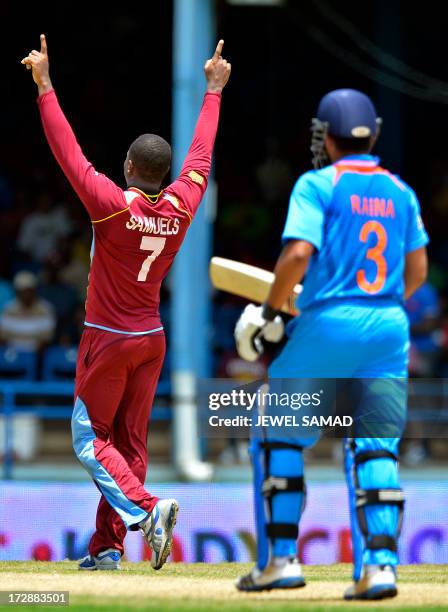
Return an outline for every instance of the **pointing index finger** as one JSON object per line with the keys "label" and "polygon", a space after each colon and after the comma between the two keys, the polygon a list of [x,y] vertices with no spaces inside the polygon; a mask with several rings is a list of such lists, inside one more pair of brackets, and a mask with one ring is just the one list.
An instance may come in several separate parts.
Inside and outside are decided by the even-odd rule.
{"label": "pointing index finger", "polygon": [[41,47],[40,52],[43,54],[47,54],[47,47],[46,38],[44,34],[41,34],[40,37]]}
{"label": "pointing index finger", "polygon": [[220,57],[221,56],[224,43],[224,41],[222,38],[218,43],[214,54],[213,57],[214,60],[218,60]]}

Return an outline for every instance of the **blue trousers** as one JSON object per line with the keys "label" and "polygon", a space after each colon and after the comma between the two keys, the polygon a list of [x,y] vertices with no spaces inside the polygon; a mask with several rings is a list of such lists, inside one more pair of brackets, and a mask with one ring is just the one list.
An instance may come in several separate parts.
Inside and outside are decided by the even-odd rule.
{"label": "blue trousers", "polygon": [[[381,421],[381,411],[388,415],[393,410],[400,435],[404,429],[406,417],[406,384],[409,337],[408,319],[402,307],[398,304],[369,300],[367,305],[363,302],[333,302],[306,311],[290,322],[287,328],[288,341],[269,369],[269,378],[275,384],[275,379],[335,378],[372,380],[360,395],[357,409],[361,412],[367,405],[376,412],[376,419]],[[396,544],[401,524],[403,500],[399,485],[397,452],[400,438],[395,427],[393,437],[367,437],[365,433],[345,442],[345,471],[348,488],[354,559],[354,579],[359,580],[363,564],[398,564]],[[268,431],[265,441],[253,440],[251,450],[254,472],[255,501],[258,545],[258,566],[263,570],[271,556],[287,556],[296,554],[296,539],[292,525],[299,523],[305,500],[302,449],[313,445],[319,436],[284,440],[276,439]],[[397,392],[389,393],[384,389],[383,379],[402,379]],[[284,490],[269,488],[269,482],[284,482]]]}

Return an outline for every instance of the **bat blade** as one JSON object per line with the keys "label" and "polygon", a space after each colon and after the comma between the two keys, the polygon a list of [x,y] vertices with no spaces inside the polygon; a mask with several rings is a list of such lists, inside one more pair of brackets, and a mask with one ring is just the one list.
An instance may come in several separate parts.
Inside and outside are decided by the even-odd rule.
{"label": "bat blade", "polygon": [[[224,258],[217,257],[213,257],[210,262],[210,276],[212,284],[216,288],[241,297],[257,303],[263,303],[267,297],[274,278],[274,274],[264,269],[240,262]],[[298,311],[295,305],[295,300],[302,290],[302,285],[296,285],[290,297],[280,310],[291,315],[297,315]]]}

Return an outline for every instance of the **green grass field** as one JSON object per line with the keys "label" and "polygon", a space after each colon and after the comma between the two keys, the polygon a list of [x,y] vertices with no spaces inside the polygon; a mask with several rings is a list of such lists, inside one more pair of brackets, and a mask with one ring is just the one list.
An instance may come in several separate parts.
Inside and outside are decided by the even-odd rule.
{"label": "green grass field", "polygon": [[[439,565],[405,566],[399,569],[399,596],[393,599],[369,603],[352,603],[342,601],[341,594],[350,581],[351,566],[342,564],[326,566],[305,566],[308,585],[302,589],[251,594],[238,593],[232,583],[238,575],[249,570],[250,564],[168,564],[159,572],[155,573],[147,563],[124,563],[122,572],[79,572],[74,562],[45,563],[41,562],[0,562],[0,590],[68,590],[70,594],[70,606],[65,608],[71,612],[85,612],[99,610],[123,611],[127,610],[212,611],[228,612],[233,611],[265,610],[275,612],[282,610],[302,610],[320,612],[338,608],[342,610],[437,610],[448,610],[448,567]],[[15,609],[38,610],[55,610],[59,607],[21,606]],[[13,606],[0,606],[0,610],[11,610]]]}

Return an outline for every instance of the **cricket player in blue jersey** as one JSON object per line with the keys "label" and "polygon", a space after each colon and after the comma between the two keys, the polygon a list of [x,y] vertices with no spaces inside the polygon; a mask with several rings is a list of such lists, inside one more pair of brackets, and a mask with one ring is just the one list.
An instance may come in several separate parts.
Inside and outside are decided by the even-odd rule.
{"label": "cricket player in blue jersey", "polygon": [[[296,283],[303,281],[303,291],[296,304],[302,313],[287,325],[288,342],[269,368],[270,379],[336,378],[379,379],[406,378],[409,342],[408,322],[403,304],[424,281],[427,275],[426,234],[421,218],[419,204],[415,192],[400,179],[381,167],[371,152],[379,132],[379,121],[372,101],[360,91],[341,89],[329,93],[321,100],[312,127],[312,150],[315,169],[300,176],[292,192],[283,236],[284,248],[275,267],[275,279],[266,303],[262,306],[248,305],[237,323],[235,335],[239,355],[252,362],[264,350],[259,338],[280,339],[283,332],[279,309],[286,301]],[[398,477],[398,438],[359,437],[345,440],[345,469],[348,488],[354,563],[354,583],[345,594],[345,599],[379,599],[396,596],[397,542],[401,526],[404,500]],[[252,441],[258,554],[257,564],[250,574],[239,579],[236,588],[245,591],[305,586],[296,550],[299,524],[304,504],[303,448],[314,443],[314,439],[268,438]],[[401,432],[405,425],[405,405],[403,401],[400,413]]]}

